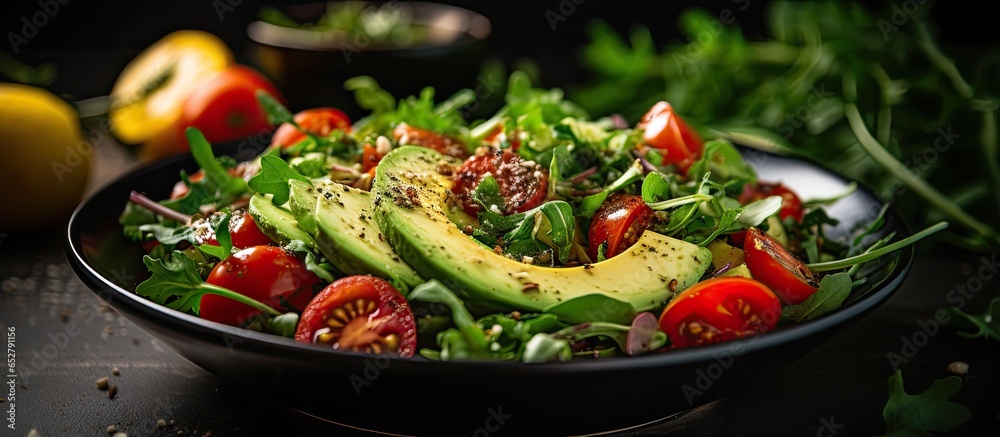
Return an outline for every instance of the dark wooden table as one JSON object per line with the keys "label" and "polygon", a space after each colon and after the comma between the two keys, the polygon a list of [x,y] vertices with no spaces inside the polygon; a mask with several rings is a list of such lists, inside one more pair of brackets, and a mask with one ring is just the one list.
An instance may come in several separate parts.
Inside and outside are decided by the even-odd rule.
{"label": "dark wooden table", "polygon": [[[102,436],[111,424],[130,436],[323,435],[365,435],[358,431],[302,416],[250,395],[189,362],[106,306],[77,278],[64,257],[64,228],[57,227],[28,234],[10,234],[0,240],[0,329],[15,331],[16,376],[13,397],[9,396],[7,384],[2,387],[4,418],[13,403],[17,429],[1,428],[0,435],[26,436],[34,428],[43,436]],[[973,410],[973,420],[950,435],[995,435],[1000,426],[1000,345],[994,341],[963,339],[952,326],[932,327],[935,312],[952,304],[946,296],[958,287],[981,280],[983,287],[968,300],[966,310],[980,313],[1000,288],[989,268],[996,268],[996,255],[969,254],[942,247],[920,251],[907,282],[887,303],[834,339],[807,352],[781,372],[764,377],[760,388],[748,389],[654,423],[613,435],[658,435],[666,433],[689,436],[774,435],[879,435],[885,432],[881,413],[888,396],[887,379],[893,372],[890,353],[907,359],[900,366],[909,393],[923,392],[934,380],[947,377],[949,364],[958,360],[970,365],[956,400]],[[97,146],[94,186],[131,166],[131,157],[118,145],[107,141]],[[94,384],[104,376],[118,389],[114,400]],[[167,430],[156,427],[159,419],[165,420]]]}

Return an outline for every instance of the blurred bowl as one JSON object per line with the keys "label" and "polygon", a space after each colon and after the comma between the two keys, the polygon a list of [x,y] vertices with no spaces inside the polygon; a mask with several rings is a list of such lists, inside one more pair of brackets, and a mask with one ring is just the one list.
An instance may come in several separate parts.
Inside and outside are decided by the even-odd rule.
{"label": "blurred bowl", "polygon": [[319,106],[336,106],[355,119],[368,112],[357,106],[353,94],[344,90],[343,81],[355,76],[369,75],[394,96],[417,95],[424,86],[433,86],[441,98],[446,97],[463,88],[472,88],[482,65],[488,55],[486,40],[491,32],[491,22],[485,16],[460,7],[428,2],[322,2],[278,8],[282,15],[299,23],[315,23],[327,13],[329,7],[352,5],[374,10],[391,8],[407,19],[416,36],[403,43],[381,42],[358,33],[363,25],[355,24],[349,31],[306,26],[290,27],[260,20],[250,23],[247,30],[249,38],[254,42],[251,55],[259,67],[275,81],[293,111]]}

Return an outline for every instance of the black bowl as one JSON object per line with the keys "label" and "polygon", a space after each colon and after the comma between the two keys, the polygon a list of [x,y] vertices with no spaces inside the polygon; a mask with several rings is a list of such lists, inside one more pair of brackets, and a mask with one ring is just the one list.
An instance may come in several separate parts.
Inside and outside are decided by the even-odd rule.
{"label": "black bowl", "polygon": [[[133,293],[134,287],[145,276],[141,248],[122,237],[117,218],[133,189],[158,199],[167,196],[181,169],[192,171],[197,166],[189,156],[179,156],[148,165],[125,175],[94,193],[77,208],[68,226],[67,257],[78,274],[104,301],[196,364],[266,400],[322,419],[361,428],[399,434],[520,435],[586,434],[621,429],[654,421],[703,404],[735,389],[753,390],[752,382],[763,372],[775,372],[818,346],[883,303],[903,282],[912,264],[913,248],[902,249],[869,269],[869,282],[857,288],[842,309],[808,322],[784,327],[752,338],[705,347],[639,356],[540,364],[512,362],[437,362],[422,358],[394,359],[315,349],[282,338],[219,324],[163,307]],[[849,182],[810,163],[744,148],[744,155],[765,180],[782,180],[807,198],[830,195],[844,190]],[[883,204],[868,191],[859,190],[828,209],[831,215],[841,220],[840,235],[869,223]],[[895,231],[902,237],[907,231],[897,214],[890,213],[880,235]]]}
{"label": "black bowl", "polygon": [[[479,13],[455,6],[429,2],[371,2],[371,6],[384,5],[400,8],[411,13],[413,22],[432,30],[436,37],[413,45],[401,46],[377,45],[369,40],[339,36],[332,32],[284,27],[257,20],[249,24],[247,32],[253,43],[251,56],[256,64],[275,81],[293,110],[334,105],[355,119],[367,113],[355,103],[354,95],[343,88],[344,81],[354,76],[369,75],[394,96],[418,95],[424,86],[434,86],[441,100],[464,88],[477,87],[477,76],[489,54],[487,39],[492,30],[490,20]],[[316,2],[282,7],[283,13],[302,22],[313,22],[326,11],[327,2]]]}

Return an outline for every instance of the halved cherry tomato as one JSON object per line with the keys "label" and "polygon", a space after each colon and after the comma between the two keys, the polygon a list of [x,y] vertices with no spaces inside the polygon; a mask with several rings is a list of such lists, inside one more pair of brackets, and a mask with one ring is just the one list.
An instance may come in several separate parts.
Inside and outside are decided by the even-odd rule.
{"label": "halved cherry tomato", "polygon": [[700,282],[683,291],[669,303],[660,316],[659,323],[660,327],[669,337],[673,348],[700,346],[752,336],[775,328],[781,315],[781,304],[778,298],[766,285],[753,279],[738,277],[717,277]]}
{"label": "halved cherry tomato", "polygon": [[[178,126],[182,134],[187,127],[199,128],[209,143],[223,142],[261,133],[271,127],[265,112],[257,100],[256,94],[257,90],[264,90],[280,101],[285,100],[272,83],[260,73],[249,67],[238,65],[232,65],[197,87],[185,102]],[[179,138],[183,150],[187,150],[188,146],[185,135],[181,134]]]}
{"label": "halved cherry tomato", "polygon": [[818,276],[813,272],[798,258],[782,246],[780,242],[755,227],[748,229],[743,247],[745,258],[745,262],[752,276],[765,284],[779,296],[784,304],[789,305],[799,304],[814,293],[818,287]]}
{"label": "halved cherry tomato", "polygon": [[295,340],[301,343],[327,345],[333,349],[379,354],[388,353],[404,357],[414,356],[417,341],[415,318],[406,300],[393,286],[383,279],[367,275],[355,275],[336,280],[319,293],[309,304],[303,312],[295,334]]}
{"label": "halved cherry tomato", "polygon": [[[295,114],[293,119],[301,128],[315,135],[324,137],[336,130],[349,130],[351,126],[350,118],[341,110],[329,107],[322,107],[303,110]],[[306,134],[290,124],[284,123],[276,130],[271,142],[271,146],[289,147],[306,138]]]}
{"label": "halved cherry tomato", "polygon": [[425,129],[412,126],[402,121],[394,128],[392,133],[395,141],[401,145],[414,145],[429,148],[446,155],[462,159],[466,159],[469,155],[464,143],[460,140]]}
{"label": "halved cherry tomato", "polygon": [[[254,246],[238,251],[217,265],[208,276],[207,282],[239,293],[264,303],[282,312],[292,309],[299,311],[304,310],[312,297],[313,286],[322,280],[306,268],[305,264],[291,253],[278,246]],[[246,305],[218,295],[206,294],[200,299],[200,318],[238,327],[252,316],[259,314],[259,311]]]}
{"label": "halved cherry tomato", "polygon": [[665,151],[661,165],[674,164],[684,174],[692,163],[701,157],[704,151],[704,144],[700,138],[673,110],[672,106],[663,100],[653,106],[643,117],[636,127],[644,130],[643,136],[644,142],[650,146]]}
{"label": "halved cherry tomato", "polygon": [[608,242],[604,254],[605,258],[610,258],[626,250],[634,244],[646,229],[652,225],[654,214],[652,210],[646,205],[641,196],[617,193],[609,197],[596,212],[591,221],[588,236],[589,243],[588,252],[592,260],[597,261],[598,248],[602,243]]}
{"label": "halved cherry tomato", "polygon": [[481,207],[472,200],[472,194],[487,174],[492,175],[499,185],[501,195],[505,201],[505,208],[500,212],[505,215],[527,211],[543,203],[547,194],[547,186],[548,172],[536,163],[526,161],[509,149],[505,149],[474,156],[466,160],[454,174],[454,183],[452,190],[461,202],[465,211],[471,215],[476,216]]}
{"label": "halved cherry tomato", "polygon": [[738,200],[743,205],[772,196],[780,196],[782,199],[782,206],[779,212],[779,217],[782,221],[791,216],[797,223],[802,221],[804,214],[803,204],[799,196],[792,190],[780,183],[772,183],[758,182],[756,185],[746,184]]}

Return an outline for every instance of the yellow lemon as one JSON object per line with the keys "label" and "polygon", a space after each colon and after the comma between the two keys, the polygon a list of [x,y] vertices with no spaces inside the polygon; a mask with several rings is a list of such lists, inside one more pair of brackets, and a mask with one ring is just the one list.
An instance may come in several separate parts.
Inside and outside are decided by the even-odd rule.
{"label": "yellow lemon", "polygon": [[4,212],[0,214],[0,231],[27,231],[50,225],[66,218],[79,202],[87,183],[90,172],[92,147],[82,136],[77,112],[71,105],[46,90],[24,85],[0,83],[0,149],[3,157],[0,161],[0,172],[5,180]]}
{"label": "yellow lemon", "polygon": [[202,31],[180,30],[167,35],[147,48],[128,64],[117,79],[110,94],[110,118],[112,131],[121,142],[128,144],[140,144],[156,137],[175,123],[181,115],[183,103],[197,86],[234,62],[233,54],[226,44],[216,36]]}

